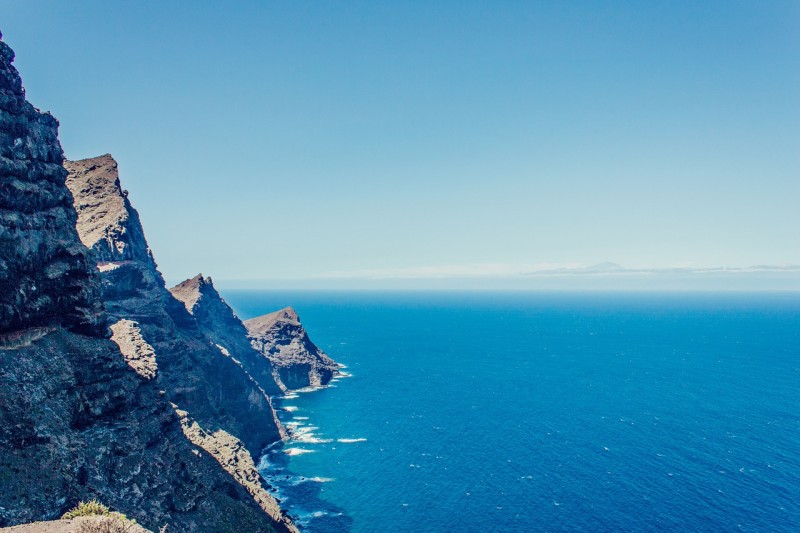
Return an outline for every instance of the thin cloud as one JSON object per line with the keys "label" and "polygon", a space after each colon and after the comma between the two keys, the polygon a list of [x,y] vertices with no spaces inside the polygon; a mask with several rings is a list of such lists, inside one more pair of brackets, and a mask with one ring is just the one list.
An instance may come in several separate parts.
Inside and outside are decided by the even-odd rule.
{"label": "thin cloud", "polygon": [[365,269],[326,272],[311,279],[351,279],[374,280],[495,278],[517,278],[575,276],[599,277],[606,276],[622,277],[627,276],[660,276],[683,275],[768,273],[800,273],[800,265],[758,265],[746,267],[670,267],[648,268],[627,268],[613,262],[605,262],[589,265],[578,263],[541,263],[530,265],[495,263],[485,263],[458,265],[445,265],[399,268]]}

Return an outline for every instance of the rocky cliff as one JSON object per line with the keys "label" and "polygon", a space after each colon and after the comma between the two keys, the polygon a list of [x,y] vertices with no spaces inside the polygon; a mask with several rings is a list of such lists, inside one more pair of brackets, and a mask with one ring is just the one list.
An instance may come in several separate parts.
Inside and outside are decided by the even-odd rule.
{"label": "rocky cliff", "polygon": [[109,154],[95,158],[64,162],[69,172],[66,182],[74,197],[74,204],[78,214],[77,226],[80,239],[95,255],[102,280],[102,292],[115,334],[128,346],[129,359],[136,359],[142,369],[149,356],[158,371],[156,379],[170,401],[187,412],[206,430],[212,433],[222,430],[241,439],[248,450],[257,455],[267,446],[283,437],[268,392],[275,389],[273,381],[258,383],[225,347],[205,334],[187,308],[168,291],[147,244],[139,217],[120,184],[117,164]]}
{"label": "rocky cliff", "polygon": [[193,316],[202,332],[222,351],[241,363],[243,367],[263,388],[269,395],[277,395],[283,393],[276,383],[271,361],[255,350],[248,339],[248,333],[242,322],[216,290],[210,277],[204,277],[200,274],[170,289],[171,294],[184,304],[187,311]]}
{"label": "rocky cliff", "polygon": [[[169,523],[171,531],[291,531],[296,530],[265,491],[241,442],[228,435],[215,438],[226,427],[245,427],[224,411],[245,403],[268,424],[273,416],[257,387],[242,385],[231,402],[221,398],[223,387],[248,382],[234,366],[211,362],[213,351],[181,304],[157,289],[160,278],[142,242],[122,238],[139,230],[127,206],[127,222],[107,211],[119,233],[95,228],[94,253],[111,264],[104,276],[101,290],[97,273],[74,228],[81,227],[66,185],[55,119],[34,109],[25,99],[19,75],[12,65],[13,51],[0,40],[0,526],[58,517],[82,499],[97,498],[153,529]],[[111,336],[103,311],[101,293],[112,297],[108,312],[115,327]],[[186,324],[176,339],[155,323],[163,318],[168,326]],[[219,369],[219,379],[210,375],[212,367]],[[190,350],[179,355],[176,348]]]}
{"label": "rocky cliff", "polygon": [[102,307],[97,298],[97,281],[93,274],[94,269],[75,234],[75,214],[69,193],[64,186],[66,172],[61,165],[63,153],[57,139],[57,121],[50,114],[38,112],[26,99],[19,74],[11,65],[15,53],[3,42],[0,46],[0,189],[0,333],[15,331],[25,328],[59,326],[86,333],[96,333],[105,328]]}
{"label": "rocky cliff", "polygon": [[244,321],[251,345],[272,363],[274,379],[282,390],[294,390],[310,386],[326,385],[339,371],[340,365],[331,359],[311,341],[294,308],[288,307],[272,313]]}

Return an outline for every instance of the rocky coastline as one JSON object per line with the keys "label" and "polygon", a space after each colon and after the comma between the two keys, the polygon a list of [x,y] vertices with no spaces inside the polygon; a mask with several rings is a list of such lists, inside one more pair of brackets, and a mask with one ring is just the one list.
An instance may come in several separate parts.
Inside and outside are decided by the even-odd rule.
{"label": "rocky coastline", "polygon": [[66,162],[57,136],[58,121],[27,102],[12,50],[0,39],[0,527],[57,519],[81,500],[97,499],[155,532],[166,524],[170,531],[298,531],[254,464],[264,449],[290,437],[276,415],[273,398],[293,389],[326,384],[338,371],[339,366],[312,343],[293,310],[286,309],[242,323],[208,279],[200,275],[168,290],[148,244],[138,215],[121,185],[117,163],[111,155]]}

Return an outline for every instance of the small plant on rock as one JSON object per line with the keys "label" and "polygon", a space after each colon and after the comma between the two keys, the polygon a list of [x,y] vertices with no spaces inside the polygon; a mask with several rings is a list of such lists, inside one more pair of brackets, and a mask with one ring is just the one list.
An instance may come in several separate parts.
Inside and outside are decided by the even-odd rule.
{"label": "small plant on rock", "polygon": [[78,505],[64,514],[61,518],[64,519],[71,519],[83,516],[105,516],[109,515],[109,508],[95,499],[93,499],[87,502],[82,501],[78,503]]}
{"label": "small plant on rock", "polygon": [[123,514],[110,511],[108,507],[96,500],[92,500],[87,502],[82,501],[75,507],[63,515],[61,519],[73,519],[84,518],[80,523],[77,529],[78,533],[127,533],[135,530],[137,521],[129,519]]}

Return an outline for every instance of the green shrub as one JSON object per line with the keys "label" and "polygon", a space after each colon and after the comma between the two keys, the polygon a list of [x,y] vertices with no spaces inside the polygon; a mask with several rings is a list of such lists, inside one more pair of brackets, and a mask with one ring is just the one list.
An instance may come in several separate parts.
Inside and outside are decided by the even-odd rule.
{"label": "green shrub", "polygon": [[127,533],[138,530],[136,520],[128,519],[126,515],[116,512],[110,511],[109,508],[98,501],[94,499],[87,502],[82,501],[75,507],[63,515],[61,519],[73,519],[81,517],[95,517],[93,518],[87,518],[81,521],[77,531],[80,533]]}
{"label": "green shrub", "polygon": [[64,514],[61,518],[64,519],[70,519],[82,516],[105,516],[109,515],[109,508],[95,499],[86,502],[82,501],[78,503],[78,505]]}

